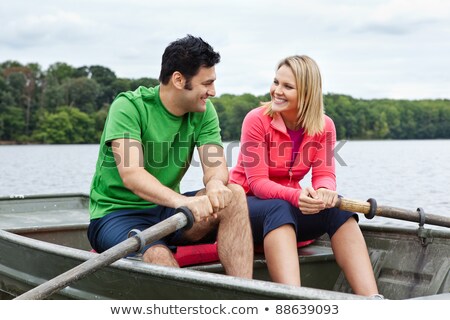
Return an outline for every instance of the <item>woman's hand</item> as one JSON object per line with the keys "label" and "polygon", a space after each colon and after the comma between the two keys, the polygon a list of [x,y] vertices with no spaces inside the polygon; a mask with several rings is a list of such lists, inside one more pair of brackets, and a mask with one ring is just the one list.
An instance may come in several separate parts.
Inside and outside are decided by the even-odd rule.
{"label": "woman's hand", "polygon": [[319,212],[325,208],[325,203],[319,193],[311,187],[307,187],[302,190],[300,194],[298,203],[299,207],[303,214],[314,214]]}
{"label": "woman's hand", "polygon": [[324,203],[326,208],[331,208],[335,206],[338,199],[338,194],[336,191],[330,190],[324,188],[320,188],[316,190],[316,191],[318,195],[318,198],[322,200]]}

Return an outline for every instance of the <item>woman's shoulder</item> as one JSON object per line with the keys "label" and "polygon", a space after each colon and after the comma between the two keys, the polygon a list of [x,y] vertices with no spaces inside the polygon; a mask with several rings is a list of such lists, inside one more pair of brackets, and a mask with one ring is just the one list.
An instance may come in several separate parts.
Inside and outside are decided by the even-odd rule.
{"label": "woman's shoulder", "polygon": [[270,123],[271,118],[270,116],[266,114],[266,107],[264,106],[259,106],[261,107],[257,107],[249,111],[245,117],[246,120],[249,121],[258,121],[256,120],[267,122],[265,121],[269,121]]}
{"label": "woman's shoulder", "polygon": [[265,112],[266,108],[267,107],[263,105],[263,106],[256,107],[252,109],[248,112],[248,114],[257,115],[263,115]]}
{"label": "woman's shoulder", "polygon": [[334,122],[328,115],[324,115],[325,129],[333,128],[335,127]]}

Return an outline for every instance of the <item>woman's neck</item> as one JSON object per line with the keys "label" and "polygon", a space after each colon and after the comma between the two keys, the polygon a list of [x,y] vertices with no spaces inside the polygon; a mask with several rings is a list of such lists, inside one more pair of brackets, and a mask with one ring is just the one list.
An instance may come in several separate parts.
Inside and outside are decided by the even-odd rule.
{"label": "woman's neck", "polygon": [[295,131],[299,129],[300,127],[300,126],[297,122],[296,118],[292,119],[289,117],[287,117],[283,114],[281,114],[282,117],[286,127],[291,130]]}

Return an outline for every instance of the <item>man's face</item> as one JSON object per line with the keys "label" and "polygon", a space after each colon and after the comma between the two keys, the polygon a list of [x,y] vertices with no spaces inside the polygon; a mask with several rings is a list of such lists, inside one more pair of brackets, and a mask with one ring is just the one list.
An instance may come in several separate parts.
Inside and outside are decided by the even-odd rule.
{"label": "man's face", "polygon": [[210,97],[215,96],[215,88],[214,83],[216,79],[215,68],[214,66],[209,68],[201,67],[198,73],[191,79],[190,83],[185,86],[184,93],[184,105],[186,109],[186,112],[204,112],[206,109],[206,100]]}

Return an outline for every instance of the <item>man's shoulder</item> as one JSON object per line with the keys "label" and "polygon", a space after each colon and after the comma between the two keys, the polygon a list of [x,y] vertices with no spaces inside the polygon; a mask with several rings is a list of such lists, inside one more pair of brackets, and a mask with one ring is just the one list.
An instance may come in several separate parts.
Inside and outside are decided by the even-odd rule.
{"label": "man's shoulder", "polygon": [[134,112],[136,111],[140,113],[149,108],[149,106],[159,105],[159,94],[158,88],[154,87],[149,88],[141,86],[136,89],[132,91],[125,91],[118,94],[111,105],[111,109],[118,110],[126,110],[126,112]]}
{"label": "man's shoulder", "polygon": [[140,100],[153,100],[157,98],[159,93],[159,86],[153,87],[149,87],[139,86],[137,89],[128,91],[122,92],[117,95],[116,99],[122,97],[131,101]]}

